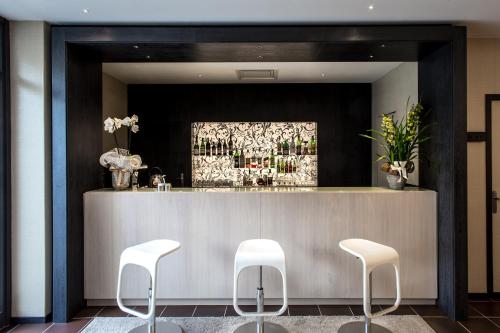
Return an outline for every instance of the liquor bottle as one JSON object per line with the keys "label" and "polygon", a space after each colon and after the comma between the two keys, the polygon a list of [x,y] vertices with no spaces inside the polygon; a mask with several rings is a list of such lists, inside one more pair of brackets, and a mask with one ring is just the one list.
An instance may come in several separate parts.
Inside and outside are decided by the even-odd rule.
{"label": "liquor bottle", "polygon": [[270,163],[269,164],[270,168],[275,168],[276,166],[276,161],[273,149],[271,149],[270,159]]}
{"label": "liquor bottle", "polygon": [[303,150],[302,155],[309,155],[308,142],[309,141],[304,141],[303,144]]}
{"label": "liquor bottle", "polygon": [[255,149],[255,147],[252,152],[251,159],[251,168],[253,169],[257,167],[257,159]]}
{"label": "liquor bottle", "polygon": [[266,150],[265,152],[264,150],[263,163],[263,168],[269,168],[269,155]]}
{"label": "liquor bottle", "polygon": [[267,181],[267,185],[269,186],[272,186],[273,184],[273,176],[272,171],[270,168],[268,171]]}
{"label": "liquor bottle", "polygon": [[302,153],[302,141],[300,137],[300,136],[299,132],[297,135],[296,146],[296,155],[301,155]]}
{"label": "liquor bottle", "polygon": [[209,139],[207,138],[205,143],[206,147],[205,146],[206,155],[209,156],[210,156],[211,152],[211,147]]}
{"label": "liquor bottle", "polygon": [[239,155],[239,166],[240,168],[244,168],[245,166],[245,156],[243,150],[243,148],[241,148]]}
{"label": "liquor bottle", "polygon": [[288,156],[289,154],[289,145],[288,140],[284,140],[286,141],[284,142],[282,147],[283,151],[283,155]]}
{"label": "liquor bottle", "polygon": [[263,165],[263,161],[262,152],[260,148],[259,149],[257,153],[257,167],[258,169],[262,169]]}
{"label": "liquor bottle", "polygon": [[200,149],[200,154],[201,156],[205,156],[206,153],[205,146],[204,138],[203,137],[201,142]]}
{"label": "liquor bottle", "polygon": [[289,160],[287,163],[287,169],[289,174],[292,174],[293,173],[293,169],[292,162]]}
{"label": "liquor bottle", "polygon": [[222,145],[221,140],[219,137],[217,144],[217,155],[220,156],[222,155]]}
{"label": "liquor bottle", "polygon": [[295,160],[291,163],[293,163],[292,166],[292,172],[295,173],[297,172],[297,164]]}
{"label": "liquor bottle", "polygon": [[200,150],[198,140],[198,135],[196,135],[195,138],[195,143],[193,149],[193,153],[196,157],[197,156],[200,154]]}
{"label": "liquor bottle", "polygon": [[212,141],[211,151],[211,155],[214,156],[216,156],[217,153],[216,148],[215,141]]}
{"label": "liquor bottle", "polygon": [[283,173],[286,174],[288,173],[288,166],[287,161],[284,160],[286,159],[282,159],[282,164],[281,168]]}
{"label": "liquor bottle", "polygon": [[296,153],[296,146],[293,134],[291,139],[290,146],[290,155],[295,155]]}
{"label": "liquor bottle", "polygon": [[276,167],[277,171],[276,169],[277,174],[280,174],[281,172],[281,166],[280,159],[278,158]]}
{"label": "liquor bottle", "polygon": [[250,169],[251,165],[251,158],[250,153],[248,148],[245,155],[245,168]]}
{"label": "liquor bottle", "polygon": [[228,143],[228,147],[229,155],[233,155],[234,144],[232,140],[232,134],[230,134],[229,142]]}
{"label": "liquor bottle", "polygon": [[239,154],[237,150],[234,152],[233,159],[234,163],[233,166],[234,168],[238,168],[240,167],[239,160],[240,162],[239,158]]}
{"label": "liquor bottle", "polygon": [[277,144],[277,155],[281,155],[283,154],[282,151],[282,144],[280,139]]}
{"label": "liquor bottle", "polygon": [[313,135],[309,144],[309,153],[312,155],[316,155],[316,141],[314,135]]}
{"label": "liquor bottle", "polygon": [[224,140],[222,148],[222,153],[224,156],[228,155],[228,146],[226,142],[226,140]]}

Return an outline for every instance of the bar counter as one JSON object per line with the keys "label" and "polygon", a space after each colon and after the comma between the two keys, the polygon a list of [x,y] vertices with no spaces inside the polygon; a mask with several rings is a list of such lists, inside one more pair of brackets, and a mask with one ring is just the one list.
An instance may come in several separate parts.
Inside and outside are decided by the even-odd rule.
{"label": "bar counter", "polygon": [[[333,187],[285,188],[179,188],[165,193],[146,189],[116,192],[106,189],[84,193],[85,247],[85,297],[90,304],[107,304],[115,298],[120,253],[128,246],[153,239],[166,238],[180,241],[181,249],[160,262],[158,299],[160,303],[169,304],[231,303],[234,254],[240,242],[247,239],[265,238],[277,240],[284,249],[287,262],[288,290],[291,303],[322,302],[350,303],[361,298],[361,264],[338,248],[338,241],[348,238],[366,238],[395,248],[400,253],[402,294],[403,299],[421,302],[433,302],[437,297],[437,192],[416,188],[399,191],[374,187],[337,188]],[[130,267],[130,276],[125,279],[123,292],[130,304],[140,304],[145,295],[149,281],[145,272]],[[392,268],[384,267],[374,273],[374,298],[387,299],[395,296]],[[264,286],[267,298],[276,299],[280,297],[280,281],[278,273],[265,269]],[[256,271],[250,268],[248,274],[242,274],[240,296],[250,299],[254,297],[257,278]]]}

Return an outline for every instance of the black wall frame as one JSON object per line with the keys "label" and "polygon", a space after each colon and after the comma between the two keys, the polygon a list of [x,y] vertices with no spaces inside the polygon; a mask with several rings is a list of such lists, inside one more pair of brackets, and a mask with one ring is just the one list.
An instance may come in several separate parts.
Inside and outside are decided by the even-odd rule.
{"label": "black wall frame", "polygon": [[[53,177],[53,317],[55,322],[67,322],[83,305],[83,269],[82,196],[83,192],[100,186],[100,177],[93,178],[99,168],[97,161],[102,124],[96,116],[100,109],[100,61],[260,61],[284,61],[419,61],[419,92],[425,105],[433,110],[433,120],[439,122],[428,145],[430,163],[424,163],[421,184],[438,192],[439,228],[438,232],[439,292],[438,304],[453,319],[465,318],[467,313],[467,236],[466,205],[467,201],[466,178],[466,39],[465,28],[448,25],[414,25],[380,26],[196,26],[145,27],[119,26],[106,27],[58,26],[52,27],[52,93]],[[75,124],[70,119],[79,119],[81,123]],[[87,112],[87,117],[79,116],[80,112]]]}
{"label": "black wall frame", "polygon": [[10,51],[9,30],[9,22],[0,17],[0,328],[9,323],[11,314],[11,211],[10,156],[10,88],[9,55]]}
{"label": "black wall frame", "polygon": [[500,94],[485,94],[485,115],[486,137],[486,213],[486,232],[487,240],[486,238],[487,261],[487,293],[491,296],[499,296],[499,293],[495,293],[493,283],[494,279],[493,262],[493,228],[492,205],[492,159],[492,118],[493,102],[497,101],[500,102]]}

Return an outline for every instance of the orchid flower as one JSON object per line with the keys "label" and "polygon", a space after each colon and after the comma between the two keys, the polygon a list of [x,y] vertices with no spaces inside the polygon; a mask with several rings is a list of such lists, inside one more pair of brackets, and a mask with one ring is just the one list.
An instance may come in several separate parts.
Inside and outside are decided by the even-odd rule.
{"label": "orchid flower", "polygon": [[115,130],[115,124],[113,120],[109,116],[104,122],[104,129],[105,131],[110,133],[111,135]]}

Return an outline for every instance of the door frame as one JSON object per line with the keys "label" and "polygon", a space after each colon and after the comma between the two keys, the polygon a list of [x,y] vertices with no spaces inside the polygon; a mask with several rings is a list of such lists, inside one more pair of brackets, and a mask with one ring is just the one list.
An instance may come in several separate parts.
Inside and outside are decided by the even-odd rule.
{"label": "door frame", "polygon": [[486,148],[486,239],[487,261],[487,292],[488,296],[493,297],[500,296],[500,292],[495,293],[493,287],[493,227],[492,204],[491,196],[493,191],[492,184],[492,116],[493,102],[498,101],[500,102],[500,94],[485,94],[485,114]]}
{"label": "door frame", "polygon": [[11,201],[10,150],[10,58],[9,22],[0,16],[0,74],[2,77],[0,81],[0,328],[9,324],[11,315]]}

